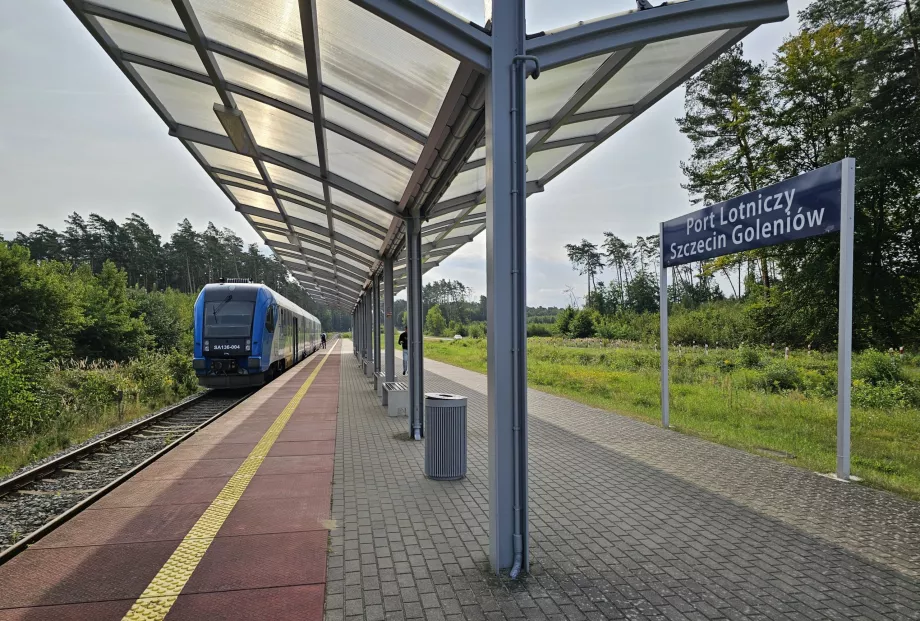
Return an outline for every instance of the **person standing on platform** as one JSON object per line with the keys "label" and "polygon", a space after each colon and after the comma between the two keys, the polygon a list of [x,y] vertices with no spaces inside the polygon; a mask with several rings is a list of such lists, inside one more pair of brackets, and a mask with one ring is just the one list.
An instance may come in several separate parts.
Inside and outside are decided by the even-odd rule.
{"label": "person standing on platform", "polygon": [[326,349],[327,339],[326,333],[324,331],[321,335],[321,347],[322,349]]}
{"label": "person standing on platform", "polygon": [[402,348],[403,370],[403,375],[406,375],[408,370],[409,355],[408,350],[408,335],[405,329],[400,335],[398,339],[398,343]]}

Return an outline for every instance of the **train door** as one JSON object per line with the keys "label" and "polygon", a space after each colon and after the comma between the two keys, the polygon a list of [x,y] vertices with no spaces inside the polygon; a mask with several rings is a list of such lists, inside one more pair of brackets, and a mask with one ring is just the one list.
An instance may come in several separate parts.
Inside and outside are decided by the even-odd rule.
{"label": "train door", "polygon": [[299,327],[298,325],[299,321],[298,317],[294,316],[293,319],[294,324],[293,327],[293,336],[294,340],[293,345],[293,363],[296,364],[299,359]]}

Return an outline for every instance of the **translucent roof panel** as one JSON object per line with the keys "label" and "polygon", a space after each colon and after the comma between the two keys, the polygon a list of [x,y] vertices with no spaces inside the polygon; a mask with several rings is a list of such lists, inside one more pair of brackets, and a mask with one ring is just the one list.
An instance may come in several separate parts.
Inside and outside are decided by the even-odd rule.
{"label": "translucent roof panel", "polygon": [[387,228],[392,220],[393,216],[389,215],[385,212],[345,192],[332,188],[331,191],[331,201],[333,205],[359,215]]}
{"label": "translucent roof panel", "polygon": [[200,144],[193,145],[198,151],[207,161],[209,166],[248,175],[254,177],[259,177],[259,171],[252,159],[234,152],[227,151]]}
{"label": "translucent roof panel", "polygon": [[276,150],[317,165],[319,161],[316,145],[313,123],[307,120],[258,101],[237,94],[235,98],[237,106],[242,110],[257,144],[261,147]]}
{"label": "translucent roof panel", "polygon": [[336,133],[327,131],[326,140],[329,170],[389,199],[398,200],[402,196],[412,171],[391,159]]}
{"label": "translucent roof panel", "polygon": [[335,0],[316,0],[322,77],[325,84],[369,104],[387,115],[426,135],[432,126],[459,64],[455,59],[352,3]]}
{"label": "translucent roof panel", "polygon": [[337,220],[335,223],[335,229],[337,233],[346,235],[351,238],[356,240],[372,248],[378,248],[383,241],[383,237],[378,237],[347,223]]}
{"label": "translucent roof panel", "polygon": [[328,98],[324,98],[323,108],[325,119],[374,142],[414,162],[418,160],[424,145],[372,119]]}
{"label": "translucent roof panel", "polygon": [[221,70],[223,76],[227,82],[255,91],[306,111],[311,111],[311,102],[309,89],[288,80],[263,71],[250,65],[216,53],[215,58]]}
{"label": "translucent roof panel", "polygon": [[714,31],[651,43],[646,46],[622,68],[596,93],[577,111],[586,112],[626,105],[636,104],[706,47],[724,35],[726,31]]}
{"label": "translucent roof panel", "polygon": [[439,200],[443,201],[484,190],[486,186],[485,166],[480,166],[475,168],[461,172],[455,177],[448,188]]}
{"label": "translucent roof panel", "polygon": [[593,74],[608,57],[608,55],[602,55],[584,59],[571,64],[541,72],[538,80],[530,78],[526,81],[526,111],[527,123],[532,123],[549,120],[554,117],[582,84]]}
{"label": "translucent roof panel", "polygon": [[249,0],[189,0],[206,37],[251,54],[272,63],[301,74],[307,74],[299,9],[299,3],[288,0],[260,0],[256,2]]}
{"label": "translucent roof panel", "polygon": [[475,223],[467,225],[460,226],[451,231],[448,237],[458,237],[474,235],[480,232],[485,225],[481,223]]}
{"label": "translucent roof panel", "polygon": [[282,206],[288,215],[294,217],[326,227],[328,223],[326,214],[303,206],[285,199],[281,199]]}
{"label": "translucent roof panel", "polygon": [[277,242],[286,243],[290,243],[289,237],[269,231],[262,231],[262,233],[266,239]]}
{"label": "translucent roof panel", "polygon": [[249,214],[246,215],[254,222],[262,225],[269,226],[273,226],[281,228],[286,228],[285,222],[281,221],[277,221],[262,217]]}
{"label": "translucent roof panel", "polygon": [[620,117],[614,116],[563,125],[548,138],[548,141],[553,141],[581,137],[587,137],[596,135]]}
{"label": "translucent roof panel", "polygon": [[323,190],[322,183],[316,180],[283,167],[268,163],[265,164],[268,173],[273,183],[282,185],[315,197],[319,200],[323,200]]}
{"label": "translucent roof panel", "polygon": [[352,257],[341,254],[336,257],[336,261],[340,261],[357,269],[361,272],[366,272],[371,261],[369,257],[367,263],[363,263],[355,260]]}
{"label": "translucent roof panel", "polygon": [[145,66],[131,64],[174,120],[181,124],[224,135],[224,130],[213,110],[213,104],[221,102],[215,87]]}
{"label": "translucent roof panel", "polygon": [[324,234],[318,233],[308,229],[300,227],[293,227],[297,233],[305,238],[309,238],[313,240],[317,240],[321,245],[328,245],[329,241],[328,237]]}
{"label": "translucent roof panel", "polygon": [[278,209],[273,199],[270,195],[243,188],[231,186],[226,186],[233,196],[242,204],[269,211],[278,212]]}
{"label": "translucent roof panel", "polygon": [[96,4],[114,9],[183,30],[185,29],[173,5],[171,0],[93,0]]}
{"label": "translucent roof panel", "polygon": [[203,74],[207,73],[195,49],[192,45],[169,38],[154,34],[149,31],[100,17],[96,19],[99,23],[120,49]]}
{"label": "translucent roof panel", "polygon": [[531,181],[541,179],[554,168],[570,155],[574,153],[582,145],[573,145],[569,146],[535,152],[527,158],[527,181]]}
{"label": "translucent roof panel", "polygon": [[380,229],[374,229],[373,226],[359,219],[355,216],[342,210],[333,210],[333,215],[336,220],[340,220],[344,222],[353,224],[364,230],[368,230],[383,234],[385,230],[381,227]]}

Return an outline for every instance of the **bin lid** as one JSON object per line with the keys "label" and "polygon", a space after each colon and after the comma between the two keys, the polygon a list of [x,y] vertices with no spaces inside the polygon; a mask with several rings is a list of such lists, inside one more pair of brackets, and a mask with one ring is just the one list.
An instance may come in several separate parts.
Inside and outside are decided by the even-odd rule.
{"label": "bin lid", "polygon": [[425,398],[426,400],[430,399],[435,400],[453,400],[457,401],[461,400],[465,400],[468,398],[465,396],[446,393],[426,393]]}

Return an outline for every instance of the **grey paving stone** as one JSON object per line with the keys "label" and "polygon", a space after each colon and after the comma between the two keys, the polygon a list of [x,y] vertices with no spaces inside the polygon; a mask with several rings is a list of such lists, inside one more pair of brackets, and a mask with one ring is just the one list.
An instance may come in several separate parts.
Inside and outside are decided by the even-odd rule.
{"label": "grey paving stone", "polygon": [[468,477],[460,482],[433,482],[423,476],[423,444],[400,439],[407,431],[407,418],[389,418],[359,370],[346,342],[339,399],[332,512],[337,528],[331,532],[327,568],[326,620],[362,613],[365,618],[496,619],[826,619],[849,618],[920,620],[920,504],[860,486],[842,484],[800,469],[535,391],[529,391],[530,573],[517,585],[504,584],[490,573],[488,561],[488,477],[486,376],[426,360],[426,390],[457,393],[468,396]]}

